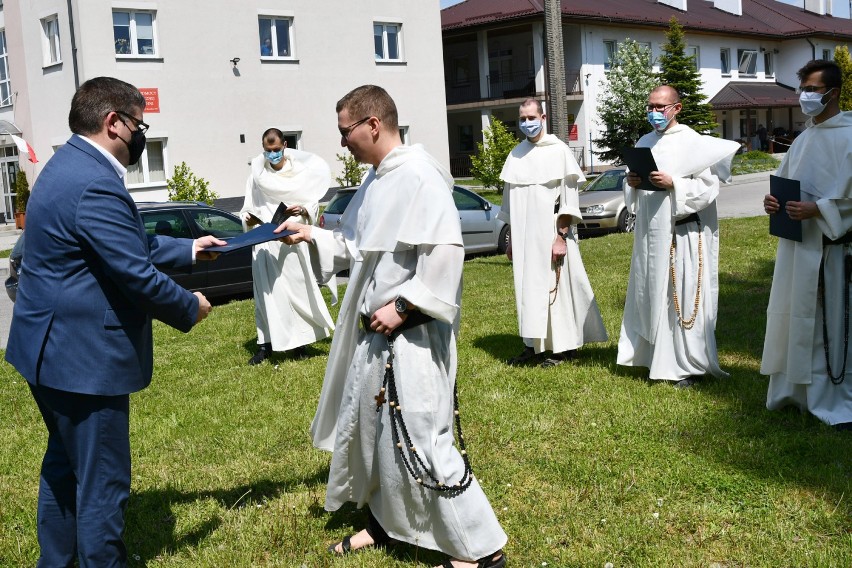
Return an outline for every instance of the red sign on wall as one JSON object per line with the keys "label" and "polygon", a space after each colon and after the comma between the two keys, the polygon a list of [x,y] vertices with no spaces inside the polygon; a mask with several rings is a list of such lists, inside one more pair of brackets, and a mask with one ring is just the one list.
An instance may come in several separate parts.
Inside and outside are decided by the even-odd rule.
{"label": "red sign on wall", "polygon": [[578,139],[578,128],[576,124],[571,124],[569,128],[569,141],[577,141]]}
{"label": "red sign on wall", "polygon": [[145,113],[160,113],[158,88],[139,88],[139,90],[145,99],[146,103],[146,106],[144,110]]}

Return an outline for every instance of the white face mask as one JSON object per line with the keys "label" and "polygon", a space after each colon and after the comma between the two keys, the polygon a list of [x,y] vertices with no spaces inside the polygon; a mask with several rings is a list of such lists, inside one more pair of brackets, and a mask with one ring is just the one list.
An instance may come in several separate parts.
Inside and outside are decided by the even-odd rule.
{"label": "white face mask", "polygon": [[815,92],[807,92],[803,91],[800,95],[799,101],[802,112],[807,115],[813,117],[820,115],[824,110],[827,105],[827,99],[825,103],[823,101],[831,92],[833,88],[823,94]]}

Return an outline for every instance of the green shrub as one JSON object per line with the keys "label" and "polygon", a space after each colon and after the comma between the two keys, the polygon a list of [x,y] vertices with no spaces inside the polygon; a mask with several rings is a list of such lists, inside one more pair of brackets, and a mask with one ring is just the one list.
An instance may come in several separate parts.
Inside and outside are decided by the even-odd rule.
{"label": "green shrub", "polygon": [[348,152],[336,155],[337,160],[342,163],[343,169],[341,176],[335,176],[335,181],[342,187],[352,187],[359,186],[364,175],[367,170],[367,166],[362,165]]}
{"label": "green shrub", "polygon": [[214,200],[218,198],[218,194],[209,189],[209,182],[201,177],[197,177],[185,163],[181,161],[181,165],[175,166],[173,177],[167,180],[170,201],[187,201],[202,202],[212,205]]}
{"label": "green shrub", "polygon": [[16,176],[15,189],[15,208],[17,212],[25,213],[28,200],[30,196],[30,190],[28,180],[24,171],[19,171]]}
{"label": "green shrub", "polygon": [[493,188],[498,191],[502,191],[503,184],[500,179],[500,175],[507,156],[518,142],[514,134],[508,131],[500,120],[492,118],[490,127],[483,131],[484,142],[477,143],[477,154],[471,156],[471,172],[475,178],[479,179],[486,188]]}

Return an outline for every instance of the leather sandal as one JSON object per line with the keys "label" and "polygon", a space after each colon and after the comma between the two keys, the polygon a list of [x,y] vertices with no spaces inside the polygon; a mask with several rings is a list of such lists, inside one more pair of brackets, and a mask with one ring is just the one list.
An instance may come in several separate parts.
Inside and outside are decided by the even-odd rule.
{"label": "leather sandal", "polygon": [[555,353],[551,355],[552,356],[547,358],[539,365],[543,368],[547,368],[557,366],[561,364],[566,361],[576,358],[576,350],[570,350],[559,353]]}
{"label": "leather sandal", "polygon": [[[372,514],[368,511],[368,523],[365,529],[368,535],[374,542],[355,549],[351,549],[351,539],[353,535],[348,535],[341,541],[336,542],[328,546],[328,550],[334,555],[341,556],[356,552],[363,549],[373,547],[384,548],[391,546],[397,542],[396,540],[391,538],[384,530]],[[336,549],[340,544],[342,552],[338,552]]]}
{"label": "leather sandal", "polygon": [[[477,568],[505,568],[506,564],[506,555],[500,550],[491,555],[477,560]],[[452,559],[447,559],[441,566],[444,568],[456,568],[452,563]]]}

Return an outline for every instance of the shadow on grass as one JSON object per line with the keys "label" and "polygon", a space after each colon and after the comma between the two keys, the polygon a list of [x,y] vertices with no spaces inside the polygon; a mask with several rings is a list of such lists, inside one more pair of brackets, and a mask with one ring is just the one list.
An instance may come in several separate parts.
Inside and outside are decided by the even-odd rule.
{"label": "shadow on grass", "polygon": [[246,506],[251,503],[257,503],[276,499],[295,486],[303,485],[310,489],[327,483],[329,470],[327,466],[317,470],[314,474],[306,478],[275,480],[263,479],[228,489],[185,491],[172,487],[145,490],[131,493],[126,514],[126,525],[125,540],[134,557],[130,560],[144,564],[166,553],[173,553],[182,549],[197,547],[202,541],[214,533],[223,522],[219,514],[211,514],[209,518],[200,521],[190,530],[179,536],[175,533],[176,523],[175,506],[209,500],[219,502],[223,508],[232,509]]}

